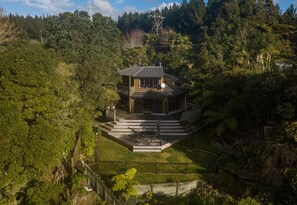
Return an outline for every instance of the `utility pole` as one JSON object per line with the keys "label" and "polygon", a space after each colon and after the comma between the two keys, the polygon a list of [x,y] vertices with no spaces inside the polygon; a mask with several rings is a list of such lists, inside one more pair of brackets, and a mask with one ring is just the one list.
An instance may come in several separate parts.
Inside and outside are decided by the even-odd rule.
{"label": "utility pole", "polygon": [[89,9],[90,21],[92,22],[93,21],[93,17],[92,4],[91,0],[89,0]]}

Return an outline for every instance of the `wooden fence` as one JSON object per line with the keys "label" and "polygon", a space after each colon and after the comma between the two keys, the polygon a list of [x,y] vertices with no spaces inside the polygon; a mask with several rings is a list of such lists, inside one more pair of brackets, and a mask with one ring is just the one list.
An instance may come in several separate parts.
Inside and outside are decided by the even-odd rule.
{"label": "wooden fence", "polygon": [[117,198],[110,189],[107,188],[103,181],[101,181],[95,172],[86,164],[84,164],[85,172],[84,172],[87,178],[89,183],[93,188],[96,193],[104,200],[113,205],[127,205],[121,198]]}

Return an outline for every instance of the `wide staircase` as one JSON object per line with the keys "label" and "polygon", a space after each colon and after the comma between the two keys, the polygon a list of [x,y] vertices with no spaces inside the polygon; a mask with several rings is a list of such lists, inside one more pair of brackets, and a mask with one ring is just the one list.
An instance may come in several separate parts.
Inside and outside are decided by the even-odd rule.
{"label": "wide staircase", "polygon": [[160,152],[164,149],[181,140],[188,136],[189,132],[189,126],[185,127],[180,120],[159,120],[137,119],[121,119],[117,121],[110,122],[98,124],[101,130],[103,135],[129,148],[134,152]]}

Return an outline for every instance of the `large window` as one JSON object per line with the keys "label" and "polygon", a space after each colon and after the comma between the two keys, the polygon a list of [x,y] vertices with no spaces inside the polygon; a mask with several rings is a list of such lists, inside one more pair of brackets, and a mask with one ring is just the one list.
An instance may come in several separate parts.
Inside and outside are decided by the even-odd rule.
{"label": "large window", "polygon": [[160,85],[159,84],[160,79],[158,78],[142,78],[140,79],[139,80],[139,87],[142,88],[156,88]]}
{"label": "large window", "polygon": [[[128,76],[122,76],[122,81],[121,85],[126,86],[128,87],[129,85],[129,79],[130,77]],[[134,80],[131,76],[131,82],[130,81],[132,87],[133,85],[134,87]]]}

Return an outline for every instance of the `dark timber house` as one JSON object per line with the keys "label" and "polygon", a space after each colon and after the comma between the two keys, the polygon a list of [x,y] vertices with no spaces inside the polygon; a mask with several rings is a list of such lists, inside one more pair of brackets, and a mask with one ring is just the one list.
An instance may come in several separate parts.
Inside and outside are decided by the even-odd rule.
{"label": "dark timber house", "polygon": [[187,84],[185,80],[181,79],[165,73],[162,66],[134,66],[118,71],[122,78],[122,83],[118,87],[118,91],[121,98],[118,107],[131,113],[137,113],[166,114],[181,111],[186,109],[186,104]]}

